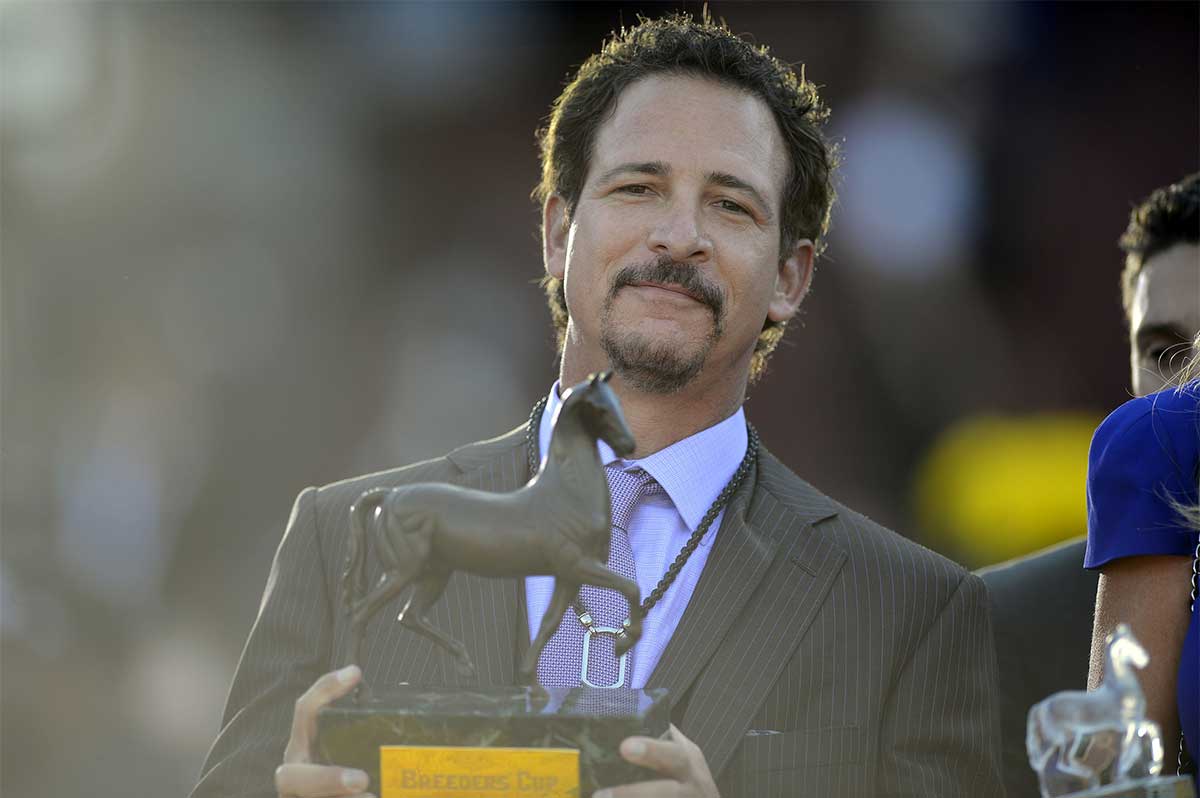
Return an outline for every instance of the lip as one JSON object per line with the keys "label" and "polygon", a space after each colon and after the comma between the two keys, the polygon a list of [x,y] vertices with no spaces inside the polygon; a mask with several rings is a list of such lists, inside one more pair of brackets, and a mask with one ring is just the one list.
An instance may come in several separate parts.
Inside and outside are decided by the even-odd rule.
{"label": "lip", "polygon": [[703,302],[700,298],[678,285],[674,284],[666,284],[642,281],[642,282],[629,283],[630,287],[640,288],[645,287],[658,289],[677,294],[697,302]]}

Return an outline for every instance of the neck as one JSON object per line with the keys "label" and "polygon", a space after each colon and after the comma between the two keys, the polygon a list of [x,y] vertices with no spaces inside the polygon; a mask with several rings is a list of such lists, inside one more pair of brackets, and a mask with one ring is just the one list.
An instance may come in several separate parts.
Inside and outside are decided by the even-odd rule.
{"label": "neck", "polygon": [[564,407],[560,412],[550,442],[551,461],[563,461],[578,450],[585,460],[595,460],[599,465],[599,457],[593,439],[584,432],[582,421],[576,412],[572,412]]}
{"label": "neck", "polygon": [[[716,424],[734,414],[742,404],[746,388],[748,371],[743,368],[741,378],[716,379],[702,372],[687,386],[675,393],[665,395],[640,391],[616,374],[610,384],[620,400],[624,416],[637,444],[631,459],[643,458]],[[590,365],[575,363],[564,353],[559,382],[565,388],[578,383],[591,373],[609,368],[607,363]]]}

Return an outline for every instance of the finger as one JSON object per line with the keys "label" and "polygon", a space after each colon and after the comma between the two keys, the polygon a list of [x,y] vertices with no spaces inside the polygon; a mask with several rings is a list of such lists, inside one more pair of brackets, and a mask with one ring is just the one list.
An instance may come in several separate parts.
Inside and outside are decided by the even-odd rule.
{"label": "finger", "polygon": [[300,763],[310,761],[311,740],[316,737],[316,720],[319,709],[348,693],[361,680],[361,670],[356,665],[350,665],[339,670],[324,674],[296,701],[290,737],[284,756],[284,763]]}
{"label": "finger", "polygon": [[673,724],[667,726],[667,731],[663,738],[671,740],[682,745],[685,752],[700,752],[700,747],[691,741],[684,733],[679,731],[679,727]]}
{"label": "finger", "polygon": [[704,756],[697,744],[691,740],[685,735],[672,723],[664,737],[678,744],[682,749],[686,758],[694,763],[698,759],[703,760]]}
{"label": "finger", "polygon": [[368,786],[368,775],[361,770],[304,763],[292,763],[279,766],[275,772],[275,784],[277,792],[282,796],[296,796],[296,798],[331,798],[344,796],[361,795]]}
{"label": "finger", "polygon": [[684,795],[682,786],[679,782],[672,780],[657,780],[604,789],[594,793],[592,798],[674,798]]}
{"label": "finger", "polygon": [[663,775],[682,781],[687,779],[689,771],[689,764],[686,751],[683,745],[674,740],[661,740],[644,737],[629,737],[620,744],[620,754],[629,762],[649,768]]}

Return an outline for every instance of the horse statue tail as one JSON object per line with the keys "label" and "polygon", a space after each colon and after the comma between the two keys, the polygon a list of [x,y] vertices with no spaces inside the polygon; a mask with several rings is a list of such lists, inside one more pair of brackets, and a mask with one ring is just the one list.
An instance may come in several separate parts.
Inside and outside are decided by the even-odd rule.
{"label": "horse statue tail", "polygon": [[348,549],[342,578],[343,598],[344,606],[351,608],[366,594],[366,555],[368,547],[367,534],[371,518],[391,492],[391,488],[377,487],[364,492],[352,505],[350,509],[351,520]]}

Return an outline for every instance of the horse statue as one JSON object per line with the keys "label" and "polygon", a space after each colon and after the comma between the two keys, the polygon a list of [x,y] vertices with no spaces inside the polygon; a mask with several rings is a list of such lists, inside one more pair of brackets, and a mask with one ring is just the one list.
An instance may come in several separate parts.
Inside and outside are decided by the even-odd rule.
{"label": "horse statue", "polygon": [[[555,589],[541,625],[519,668],[519,676],[527,685],[535,682],[537,659],[584,583],[620,591],[630,604],[629,626],[615,644],[617,657],[629,650],[642,635],[639,585],[607,568],[611,530],[610,494],[595,441],[604,440],[619,457],[633,453],[636,444],[606,373],[594,375],[565,392],[554,422],[548,457],[530,482],[513,493],[498,494],[432,482],[366,491],[351,507],[351,534],[342,585],[351,627],[344,651],[346,662],[361,662],[367,621],[391,599],[414,586],[397,620],[454,655],[460,674],[472,677],[475,668],[464,645],[433,625],[426,614],[441,596],[453,571],[461,570],[489,577],[555,576]],[[374,541],[383,572],[376,585],[366,591],[367,537]]]}
{"label": "horse statue", "polygon": [[1107,638],[1104,676],[1101,685],[1093,691],[1065,691],[1054,694],[1031,707],[1028,718],[1026,744],[1031,765],[1038,773],[1042,798],[1065,795],[1096,787],[1156,776],[1162,771],[1163,747],[1158,726],[1145,718],[1146,702],[1135,672],[1148,664],[1149,656],[1125,624],[1119,624]]}

